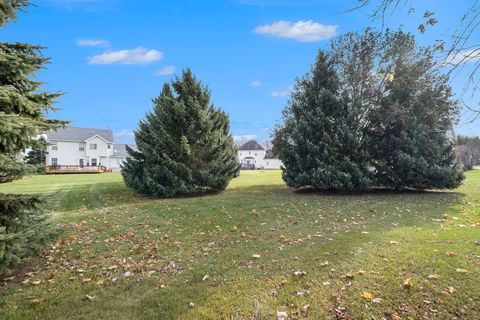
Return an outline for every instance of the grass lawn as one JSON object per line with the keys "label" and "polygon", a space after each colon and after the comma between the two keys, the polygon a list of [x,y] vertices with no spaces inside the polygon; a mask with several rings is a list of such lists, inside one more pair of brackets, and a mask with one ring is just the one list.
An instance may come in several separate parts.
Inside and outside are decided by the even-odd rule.
{"label": "grass lawn", "polygon": [[143,198],[126,189],[119,174],[89,175],[37,176],[0,186],[0,192],[37,192],[45,194],[59,238],[41,257],[31,259],[14,274],[15,278],[0,281],[0,319],[276,319],[278,311],[286,312],[293,319],[480,319],[480,170],[468,172],[465,184],[453,192],[370,193],[359,195],[296,193],[285,187],[278,171],[245,171],[221,194],[202,197],[171,199],[155,199]]}

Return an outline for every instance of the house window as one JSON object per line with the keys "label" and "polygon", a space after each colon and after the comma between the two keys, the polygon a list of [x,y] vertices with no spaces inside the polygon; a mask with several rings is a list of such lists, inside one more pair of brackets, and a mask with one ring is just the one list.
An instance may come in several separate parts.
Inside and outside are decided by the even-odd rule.
{"label": "house window", "polygon": [[84,167],[84,159],[79,159],[79,165],[80,167]]}
{"label": "house window", "polygon": [[56,158],[51,158],[51,165],[53,166],[57,166],[58,164],[58,159]]}
{"label": "house window", "polygon": [[97,144],[95,143],[91,143],[90,146],[90,150],[97,150]]}
{"label": "house window", "polygon": [[93,166],[97,166],[97,159],[96,158],[92,158],[91,161],[91,165]]}
{"label": "house window", "polygon": [[57,151],[58,150],[58,146],[56,145],[52,145],[51,148],[52,151]]}
{"label": "house window", "polygon": [[111,144],[108,144],[108,149],[111,149]]}
{"label": "house window", "polygon": [[84,145],[85,144],[81,143],[79,145],[79,151],[84,151],[85,150]]}

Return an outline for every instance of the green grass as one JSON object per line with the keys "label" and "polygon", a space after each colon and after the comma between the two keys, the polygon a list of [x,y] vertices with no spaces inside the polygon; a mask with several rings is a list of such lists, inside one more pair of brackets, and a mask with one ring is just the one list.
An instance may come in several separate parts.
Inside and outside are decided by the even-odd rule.
{"label": "green grass", "polygon": [[[0,289],[0,319],[273,319],[278,311],[286,311],[291,318],[310,319],[383,319],[480,319],[480,213],[480,170],[468,172],[465,184],[453,192],[334,194],[296,193],[285,187],[278,171],[245,171],[221,194],[193,198],[165,199],[143,198],[126,189],[119,174],[58,176],[35,176],[0,187],[0,192],[40,192],[46,195],[54,224],[61,234],[58,241],[39,258],[34,258],[19,268],[14,280],[6,279]],[[374,302],[362,297],[363,292],[373,294]],[[409,277],[414,285],[406,287],[401,284]],[[295,271],[307,272],[303,277],[294,276]],[[85,300],[86,295],[94,296],[93,301]],[[439,279],[429,279],[429,275],[438,275]],[[467,273],[456,271],[463,268]]]}

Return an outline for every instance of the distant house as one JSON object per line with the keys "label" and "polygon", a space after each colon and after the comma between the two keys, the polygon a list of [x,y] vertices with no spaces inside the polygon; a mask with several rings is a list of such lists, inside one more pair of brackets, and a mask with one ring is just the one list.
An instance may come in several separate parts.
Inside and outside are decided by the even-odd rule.
{"label": "distant house", "polygon": [[254,140],[250,140],[244,144],[239,147],[239,151],[238,156],[243,169],[280,169],[282,165],[281,161],[273,156],[272,150],[265,150],[258,142]]}
{"label": "distant house", "polygon": [[[112,130],[106,129],[81,128],[77,127],[67,127],[59,130],[49,132],[44,135],[48,143],[46,161],[46,165],[56,167],[67,166],[90,167],[104,167],[108,170],[115,171],[120,171],[120,166],[127,158],[126,144],[115,144]],[[134,145],[129,146],[135,149]]]}

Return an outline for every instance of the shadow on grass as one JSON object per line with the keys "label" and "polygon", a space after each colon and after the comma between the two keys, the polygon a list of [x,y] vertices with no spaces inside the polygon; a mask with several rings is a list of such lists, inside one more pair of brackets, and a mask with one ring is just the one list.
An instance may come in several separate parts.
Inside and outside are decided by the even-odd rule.
{"label": "shadow on grass", "polygon": [[459,196],[464,196],[464,194],[459,192],[444,190],[429,190],[411,189],[399,190],[384,188],[372,188],[364,190],[328,190],[312,188],[302,188],[300,189],[290,189],[293,193],[297,194],[316,195],[344,195],[351,196],[374,195],[430,195],[428,194],[436,195],[455,194]]}

